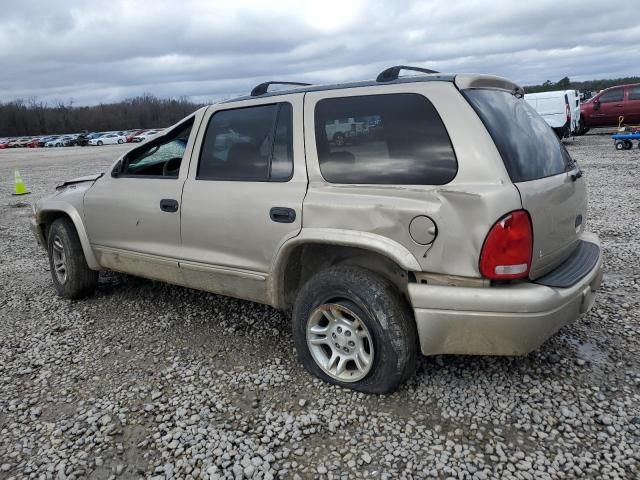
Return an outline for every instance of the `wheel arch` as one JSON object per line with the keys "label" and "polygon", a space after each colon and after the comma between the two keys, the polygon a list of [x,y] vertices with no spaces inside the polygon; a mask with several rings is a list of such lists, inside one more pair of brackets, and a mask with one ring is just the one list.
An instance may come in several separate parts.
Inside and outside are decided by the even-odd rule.
{"label": "wheel arch", "polygon": [[88,267],[93,270],[100,270],[101,268],[91,247],[87,233],[79,213],[73,206],[59,202],[54,205],[50,205],[43,209],[38,211],[36,217],[36,221],[40,235],[44,240],[46,246],[49,228],[54,221],[59,218],[68,218],[73,224],[79,237]]}
{"label": "wheel arch", "polygon": [[333,231],[329,229],[313,229],[319,232],[306,232],[291,240],[280,248],[269,277],[269,294],[272,306],[286,310],[292,308],[297,292],[309,278],[322,269],[339,264],[358,265],[376,273],[393,283],[403,295],[407,296],[409,278],[412,272],[421,270],[420,265],[415,258],[405,247],[385,237],[365,232],[355,232]]}

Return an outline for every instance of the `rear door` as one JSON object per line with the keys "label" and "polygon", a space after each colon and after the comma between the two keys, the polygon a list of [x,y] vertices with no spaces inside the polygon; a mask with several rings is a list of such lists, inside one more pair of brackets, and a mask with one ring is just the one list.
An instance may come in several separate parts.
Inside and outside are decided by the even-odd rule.
{"label": "rear door", "polygon": [[640,85],[632,85],[627,88],[627,98],[624,104],[624,113],[625,123],[635,125],[640,124]]}
{"label": "rear door", "polygon": [[463,92],[483,121],[499,150],[511,179],[520,193],[523,208],[529,212],[532,222],[534,238],[531,278],[536,278],[558,266],[576,247],[579,235],[583,229],[586,213],[587,198],[584,179],[575,175],[579,170],[562,144],[530,105],[506,91],[477,89]]}
{"label": "rear door", "polygon": [[303,94],[291,94],[250,101],[216,105],[207,111],[198,138],[199,151],[195,154],[183,192],[181,229],[183,258],[180,267],[190,286],[228,295],[263,301],[266,297],[266,281],[274,256],[285,241],[299,233],[302,220],[302,204],[307,187],[302,124]]}

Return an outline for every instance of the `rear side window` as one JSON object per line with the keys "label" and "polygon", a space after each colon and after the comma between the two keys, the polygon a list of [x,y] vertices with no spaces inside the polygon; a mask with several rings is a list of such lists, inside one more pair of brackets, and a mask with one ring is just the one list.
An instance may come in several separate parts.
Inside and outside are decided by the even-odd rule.
{"label": "rear side window", "polygon": [[629,99],[632,100],[640,100],[640,86],[637,86],[633,87],[629,87]]}
{"label": "rear side window", "polygon": [[285,181],[292,177],[293,165],[292,128],[292,107],[288,102],[279,104],[265,105],[216,112],[210,119],[201,150],[197,175],[197,179],[272,181]]}
{"label": "rear side window", "polygon": [[463,91],[465,97],[480,117],[494,141],[512,181],[517,182],[531,181],[565,172],[573,163],[568,153],[551,128],[527,102],[505,91],[480,89],[472,89]]}
{"label": "rear side window", "polygon": [[449,182],[456,176],[457,162],[449,137],[441,119],[432,103],[420,94],[388,94],[334,98],[319,101],[315,109],[315,126],[316,144],[321,174],[330,183],[364,184],[431,185],[441,185]]}

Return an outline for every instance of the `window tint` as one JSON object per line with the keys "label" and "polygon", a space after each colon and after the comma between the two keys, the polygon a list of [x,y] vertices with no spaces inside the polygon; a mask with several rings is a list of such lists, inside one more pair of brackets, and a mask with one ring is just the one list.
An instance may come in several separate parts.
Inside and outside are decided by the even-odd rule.
{"label": "window tint", "polygon": [[547,177],[565,172],[573,163],[568,153],[551,128],[526,101],[518,98],[508,92],[496,90],[473,89],[462,92],[480,117],[493,139],[513,182],[523,182]]}
{"label": "window tint", "polygon": [[315,110],[315,125],[316,145],[321,173],[326,180],[333,183],[417,185],[439,185],[447,183],[453,179],[457,171],[457,161],[447,132],[434,106],[424,96],[416,94],[390,94],[333,98],[319,101]]}
{"label": "window tint", "polygon": [[258,181],[277,180],[285,180],[291,177],[293,163],[292,140],[292,109],[289,103],[265,105],[216,112],[209,121],[200,156],[197,178],[202,179],[235,180],[254,180]]}
{"label": "window tint", "polygon": [[180,125],[163,137],[151,141],[140,149],[135,150],[125,158],[124,166],[122,170],[121,174],[125,175],[142,176],[159,176],[177,179],[185,150],[194,122],[194,117],[190,117],[187,121]]}
{"label": "window tint", "polygon": [[632,100],[640,100],[640,86],[637,86],[633,87],[629,87],[629,99]]}
{"label": "window tint", "polygon": [[616,88],[605,93],[598,98],[601,103],[606,103],[613,102],[622,101],[623,99],[624,90],[621,88]]}

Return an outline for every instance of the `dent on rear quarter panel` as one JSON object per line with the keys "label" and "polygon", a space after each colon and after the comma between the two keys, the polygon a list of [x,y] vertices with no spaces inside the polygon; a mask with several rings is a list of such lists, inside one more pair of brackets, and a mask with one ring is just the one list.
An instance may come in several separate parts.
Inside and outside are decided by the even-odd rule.
{"label": "dent on rear quarter panel", "polygon": [[[501,214],[521,207],[517,193],[512,185],[465,185],[430,188],[359,186],[345,186],[325,185],[309,190],[303,208],[304,227],[341,229],[354,232],[365,231],[386,237],[402,245],[412,253],[423,271],[470,277],[479,277],[478,264],[479,253],[488,230]],[[420,215],[426,215],[433,219],[438,229],[438,235],[431,245],[420,245],[413,241],[409,233],[409,226],[412,219]]]}

